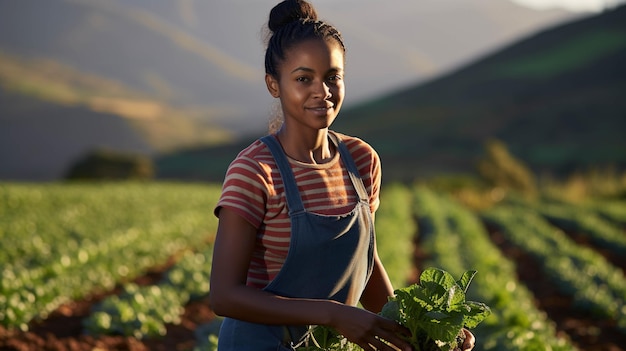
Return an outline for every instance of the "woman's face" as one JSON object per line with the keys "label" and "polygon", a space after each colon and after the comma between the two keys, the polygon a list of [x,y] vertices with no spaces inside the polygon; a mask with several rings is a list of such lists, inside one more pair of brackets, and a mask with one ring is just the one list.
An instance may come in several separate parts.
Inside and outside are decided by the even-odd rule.
{"label": "woman's face", "polygon": [[271,94],[280,98],[286,124],[293,124],[306,128],[318,130],[329,127],[338,114],[344,99],[344,53],[339,44],[333,41],[315,39],[303,42],[293,47],[287,51],[285,59],[279,67],[279,79],[266,75],[266,81]]}

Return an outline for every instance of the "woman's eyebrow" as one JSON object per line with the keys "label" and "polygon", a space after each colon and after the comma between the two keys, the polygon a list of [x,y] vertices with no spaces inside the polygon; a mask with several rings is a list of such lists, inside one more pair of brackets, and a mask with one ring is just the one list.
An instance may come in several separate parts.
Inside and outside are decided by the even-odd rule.
{"label": "woman's eyebrow", "polygon": [[[294,73],[298,71],[303,71],[313,73],[316,71],[314,69],[302,66],[300,66],[291,71],[291,73]],[[333,67],[328,70],[328,72],[343,72],[343,69],[338,67]]]}
{"label": "woman's eyebrow", "polygon": [[295,73],[295,72],[299,71],[312,72],[310,73],[316,72],[313,69],[306,67],[301,66],[291,71],[291,73]]}

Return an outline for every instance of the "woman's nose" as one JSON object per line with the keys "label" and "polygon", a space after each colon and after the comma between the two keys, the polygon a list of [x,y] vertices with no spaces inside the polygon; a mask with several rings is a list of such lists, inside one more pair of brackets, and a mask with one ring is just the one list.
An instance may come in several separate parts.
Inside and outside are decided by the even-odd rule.
{"label": "woman's nose", "polygon": [[319,84],[316,84],[316,96],[318,96],[324,99],[329,99],[332,95],[331,89],[327,82],[323,81]]}

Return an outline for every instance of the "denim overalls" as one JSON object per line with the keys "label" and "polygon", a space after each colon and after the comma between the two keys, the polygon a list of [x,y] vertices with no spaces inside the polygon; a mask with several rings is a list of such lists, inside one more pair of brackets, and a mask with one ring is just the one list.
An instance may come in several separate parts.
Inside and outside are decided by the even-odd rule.
{"label": "denim overalls", "polygon": [[[338,148],[342,162],[347,169],[360,200],[352,211],[342,216],[328,216],[311,213],[305,210],[288,160],[276,138],[272,136],[266,136],[261,139],[268,146],[276,161],[284,184],[291,223],[291,235],[289,251],[285,262],[278,274],[264,289],[277,295],[288,297],[330,299],[351,305],[357,304],[372,271],[374,243],[374,230],[367,192],[352,158],[346,146],[333,133],[329,132],[331,139]],[[250,323],[225,317],[220,330],[218,351],[265,351],[292,350],[307,330],[307,326],[286,326]]]}

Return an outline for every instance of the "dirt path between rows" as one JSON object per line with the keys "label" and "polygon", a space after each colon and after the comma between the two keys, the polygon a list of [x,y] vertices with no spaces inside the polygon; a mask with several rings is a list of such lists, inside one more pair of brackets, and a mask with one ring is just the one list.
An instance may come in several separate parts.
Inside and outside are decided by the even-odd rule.
{"label": "dirt path between rows", "polygon": [[[497,245],[505,256],[517,263],[516,267],[518,278],[535,296],[538,309],[545,311],[549,319],[556,323],[557,331],[567,334],[575,345],[585,351],[626,351],[625,335],[617,330],[615,321],[601,318],[597,318],[573,308],[573,299],[569,296],[562,294],[546,274],[538,262],[533,257],[510,242],[498,231],[490,228],[489,232],[491,240]],[[616,258],[611,258],[614,264],[620,261]],[[622,258],[622,271],[625,268]]]}

